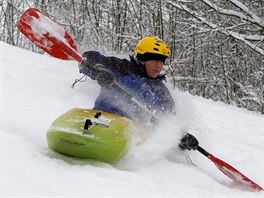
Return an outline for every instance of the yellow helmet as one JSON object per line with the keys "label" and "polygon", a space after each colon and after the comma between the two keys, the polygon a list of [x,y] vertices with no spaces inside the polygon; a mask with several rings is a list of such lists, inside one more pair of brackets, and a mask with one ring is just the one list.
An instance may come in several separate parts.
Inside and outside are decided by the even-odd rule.
{"label": "yellow helmet", "polygon": [[154,59],[163,61],[170,56],[170,52],[168,47],[166,43],[161,39],[157,37],[145,37],[139,41],[135,49],[135,54],[138,60],[145,62],[145,61]]}

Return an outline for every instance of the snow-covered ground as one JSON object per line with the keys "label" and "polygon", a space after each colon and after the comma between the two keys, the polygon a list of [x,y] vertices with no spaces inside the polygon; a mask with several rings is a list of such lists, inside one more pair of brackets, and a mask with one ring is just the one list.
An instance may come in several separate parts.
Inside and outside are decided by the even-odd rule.
{"label": "snow-covered ground", "polygon": [[[37,54],[0,42],[1,56],[0,55],[1,74],[1,197],[126,197],[233,197],[246,197],[259,198],[264,196],[263,192],[254,192],[242,188],[220,172],[209,160],[196,151],[181,151],[176,147],[183,132],[187,130],[198,138],[200,145],[221,159],[229,163],[257,183],[263,186],[264,170],[264,119],[263,115],[197,97],[171,89],[177,105],[177,116],[168,119],[149,135],[147,140],[139,146],[132,145],[128,153],[119,163],[114,166],[90,160],[76,159],[57,154],[49,149],[46,142],[46,131],[54,119],[74,107],[92,108],[100,87],[93,81],[89,79],[83,83],[78,83],[73,90],[71,86],[75,79],[81,77],[76,62],[70,61],[63,61],[44,55]],[[186,156],[190,157],[196,166],[187,162]]]}

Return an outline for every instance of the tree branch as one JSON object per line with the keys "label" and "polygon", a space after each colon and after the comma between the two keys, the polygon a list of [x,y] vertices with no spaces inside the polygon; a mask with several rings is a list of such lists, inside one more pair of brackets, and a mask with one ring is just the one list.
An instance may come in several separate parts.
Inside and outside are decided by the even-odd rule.
{"label": "tree branch", "polygon": [[172,6],[173,6],[190,14],[195,18],[199,20],[211,28],[216,30],[224,34],[231,36],[236,39],[241,41],[260,54],[264,56],[264,50],[259,47],[256,45],[250,42],[245,38],[247,38],[245,35],[237,33],[233,31],[230,31],[224,28],[222,28],[215,24],[211,22],[210,22],[205,18],[201,16],[195,11],[190,9],[186,6],[181,4],[178,4],[174,2],[169,1],[168,3]]}

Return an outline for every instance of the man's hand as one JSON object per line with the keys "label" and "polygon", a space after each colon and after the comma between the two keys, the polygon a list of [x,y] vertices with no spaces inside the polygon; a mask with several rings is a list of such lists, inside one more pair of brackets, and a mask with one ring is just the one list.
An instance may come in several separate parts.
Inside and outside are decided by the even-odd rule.
{"label": "man's hand", "polygon": [[96,69],[96,75],[95,73],[96,77],[95,80],[97,80],[98,84],[103,87],[110,87],[112,84],[114,80],[114,78],[111,72],[103,67],[102,66],[98,66]]}
{"label": "man's hand", "polygon": [[196,150],[198,148],[199,144],[198,140],[192,135],[188,133],[186,133],[181,140],[180,145],[179,143],[179,147],[183,150],[187,150],[185,149],[192,150]]}
{"label": "man's hand", "polygon": [[80,72],[90,77],[91,79],[96,80],[97,80],[97,76],[99,72],[98,69],[99,68],[104,66],[99,65],[91,64],[89,59],[85,57],[84,57],[83,61],[78,64]]}
{"label": "man's hand", "polygon": [[90,64],[90,61],[86,58],[84,58],[82,62],[79,63],[79,66],[80,72],[86,75],[88,75],[91,79],[96,80],[97,80],[99,85],[103,87],[106,87],[111,85],[111,84],[114,80],[111,72],[104,67],[103,65],[99,64]]}

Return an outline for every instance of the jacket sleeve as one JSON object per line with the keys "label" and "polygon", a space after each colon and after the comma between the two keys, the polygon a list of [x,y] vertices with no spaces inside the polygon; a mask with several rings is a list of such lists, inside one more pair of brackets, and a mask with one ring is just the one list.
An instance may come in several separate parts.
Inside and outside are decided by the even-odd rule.
{"label": "jacket sleeve", "polygon": [[80,73],[82,73],[91,77],[91,70],[97,66],[95,65],[99,65],[105,69],[106,69],[112,73],[118,72],[119,73],[124,74],[128,73],[128,70],[126,66],[129,64],[129,61],[125,59],[121,59],[116,57],[107,57],[103,55],[99,52],[95,51],[88,51],[82,54],[85,59],[85,63],[80,67]]}

